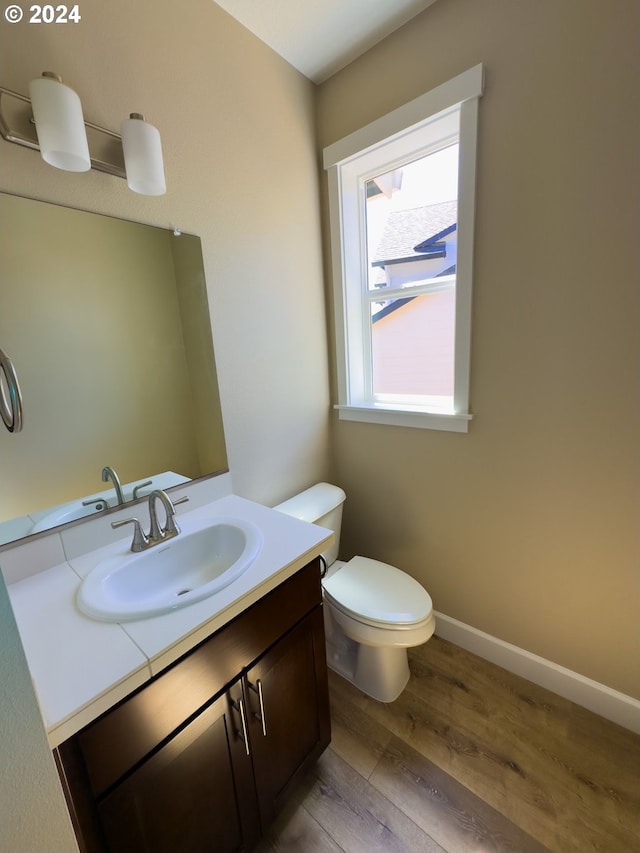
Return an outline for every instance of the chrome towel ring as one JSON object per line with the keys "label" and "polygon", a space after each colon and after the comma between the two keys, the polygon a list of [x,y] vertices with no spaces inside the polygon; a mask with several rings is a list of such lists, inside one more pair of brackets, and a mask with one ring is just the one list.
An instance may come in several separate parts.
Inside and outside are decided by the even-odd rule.
{"label": "chrome towel ring", "polygon": [[0,350],[0,414],[5,425],[9,432],[20,432],[23,424],[22,397],[15,369],[11,360],[1,348]]}

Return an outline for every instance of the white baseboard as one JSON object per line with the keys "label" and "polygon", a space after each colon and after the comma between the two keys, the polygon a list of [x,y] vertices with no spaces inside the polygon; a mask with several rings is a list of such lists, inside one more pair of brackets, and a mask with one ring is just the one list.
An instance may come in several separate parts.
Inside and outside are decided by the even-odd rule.
{"label": "white baseboard", "polygon": [[512,672],[640,735],[640,701],[626,695],[554,663],[436,611],[436,635]]}

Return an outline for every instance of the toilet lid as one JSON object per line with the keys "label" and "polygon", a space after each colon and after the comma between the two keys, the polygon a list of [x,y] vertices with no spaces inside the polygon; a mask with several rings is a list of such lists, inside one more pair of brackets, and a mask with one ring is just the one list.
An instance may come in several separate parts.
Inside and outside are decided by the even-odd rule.
{"label": "toilet lid", "polygon": [[428,618],[432,612],[432,602],[428,593],[416,580],[397,568],[373,559],[358,556],[353,558],[334,574],[324,580],[323,587],[328,598],[344,611],[353,614],[354,618],[363,621],[385,625],[404,625],[421,622]]}

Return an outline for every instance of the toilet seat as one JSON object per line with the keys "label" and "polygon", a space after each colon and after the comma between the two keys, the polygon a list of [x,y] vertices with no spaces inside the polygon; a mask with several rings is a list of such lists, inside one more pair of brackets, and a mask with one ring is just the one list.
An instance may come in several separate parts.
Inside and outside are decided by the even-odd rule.
{"label": "toilet seat", "polygon": [[433,607],[431,598],[421,585],[406,573],[395,567],[370,558],[356,556],[323,581],[324,592],[330,603],[347,616],[365,624],[384,629],[413,629],[432,618]]}

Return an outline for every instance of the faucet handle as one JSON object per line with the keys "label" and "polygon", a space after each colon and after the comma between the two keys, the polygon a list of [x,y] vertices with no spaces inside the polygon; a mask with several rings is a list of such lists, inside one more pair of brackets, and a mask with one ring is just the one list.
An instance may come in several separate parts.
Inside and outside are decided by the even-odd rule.
{"label": "faucet handle", "polygon": [[152,480],[148,480],[135,486],[133,490],[133,500],[137,500],[140,496],[139,492],[144,488],[152,484]]}
{"label": "faucet handle", "polygon": [[130,518],[112,522],[111,523],[112,528],[115,529],[130,523],[134,525],[134,533],[131,548],[131,552],[139,552],[145,549],[149,544],[149,539],[144,532],[138,519],[136,518]]}
{"label": "faucet handle", "polygon": [[82,501],[82,506],[89,506],[95,504],[95,510],[98,511],[109,508],[108,500],[103,497],[99,497],[101,498]]}

